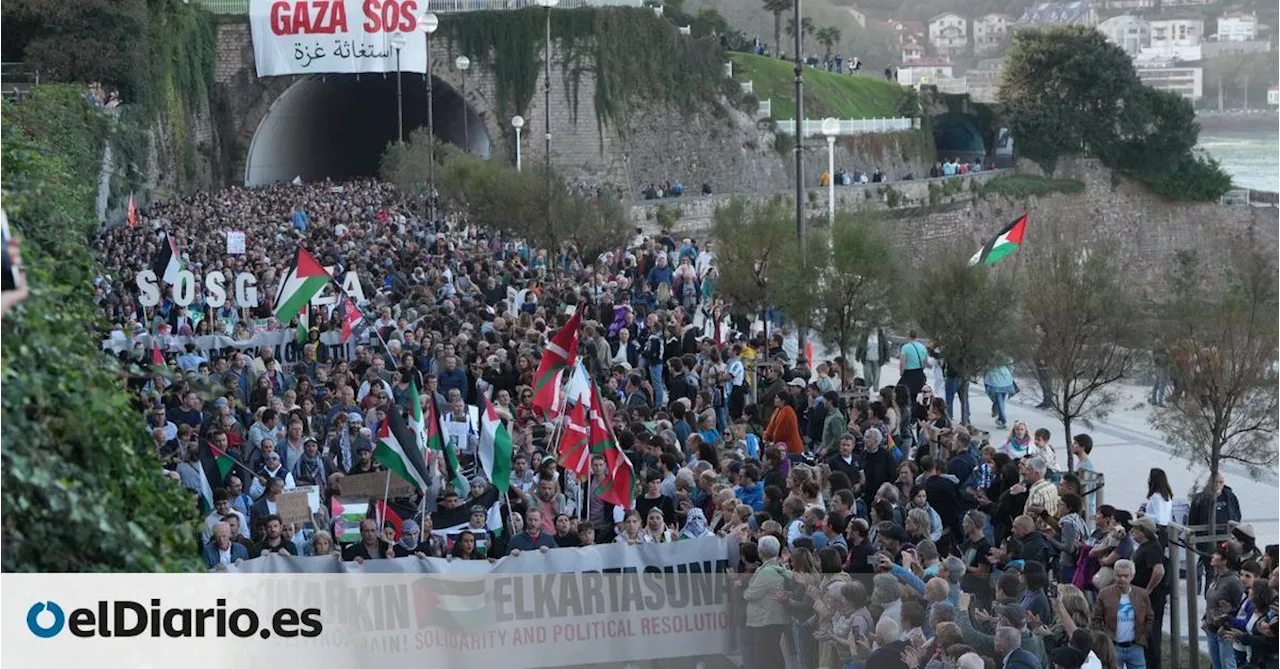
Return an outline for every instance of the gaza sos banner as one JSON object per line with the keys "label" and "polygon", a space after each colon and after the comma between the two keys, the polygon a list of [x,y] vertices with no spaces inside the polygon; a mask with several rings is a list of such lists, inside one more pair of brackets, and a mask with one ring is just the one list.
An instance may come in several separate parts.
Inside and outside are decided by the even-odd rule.
{"label": "gaza sos banner", "polygon": [[250,22],[257,74],[261,77],[304,74],[393,72],[397,70],[396,38],[404,39],[399,54],[399,70],[406,72],[424,73],[426,69],[426,43],[417,23],[424,12],[421,0],[250,0]]}

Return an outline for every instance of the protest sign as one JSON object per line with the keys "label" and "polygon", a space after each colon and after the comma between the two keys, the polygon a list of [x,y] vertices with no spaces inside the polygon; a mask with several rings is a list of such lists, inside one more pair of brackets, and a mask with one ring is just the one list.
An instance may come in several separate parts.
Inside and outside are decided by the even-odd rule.
{"label": "protest sign", "polygon": [[[406,481],[394,473],[384,471],[362,474],[349,475],[342,478],[339,484],[343,495],[357,497],[375,499],[384,499],[384,495],[392,499],[406,498],[411,497],[415,489],[412,484]],[[388,476],[390,476],[390,483],[388,489]]]}
{"label": "protest sign", "polygon": [[[220,335],[193,337],[179,337],[167,336],[154,338],[162,351],[183,351],[188,343],[194,344],[199,352],[207,357],[224,355],[237,350],[255,355],[264,346],[272,349],[276,359],[287,365],[302,360],[302,347],[297,342],[294,329],[259,332],[249,339],[240,340]],[[329,358],[335,360],[353,360],[356,343],[354,338],[345,345],[341,343],[341,334],[337,332],[325,332],[320,335],[320,344],[325,347]],[[102,340],[102,349],[116,354],[140,345],[146,350],[150,350],[153,336],[144,335],[131,339],[114,338]]]}
{"label": "protest sign", "polygon": [[227,231],[227,253],[231,255],[244,255],[246,252],[246,245],[245,232],[241,231]]}
{"label": "protest sign", "polygon": [[294,490],[282,494],[276,498],[276,513],[285,524],[292,523],[299,525],[307,524],[312,522],[312,510],[309,503],[307,491]]}
{"label": "protest sign", "polygon": [[419,34],[418,22],[425,8],[424,0],[250,0],[249,15],[256,68],[258,77],[307,74],[390,72],[399,71],[421,73],[426,71],[426,45],[424,39],[404,39]]}

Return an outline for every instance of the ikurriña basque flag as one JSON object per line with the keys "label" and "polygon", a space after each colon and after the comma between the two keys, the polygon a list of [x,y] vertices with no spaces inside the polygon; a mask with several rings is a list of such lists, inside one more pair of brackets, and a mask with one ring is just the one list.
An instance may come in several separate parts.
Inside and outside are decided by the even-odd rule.
{"label": "ikurri\u00f1a basque flag", "polygon": [[992,265],[1017,250],[1022,243],[1025,233],[1028,220],[1027,214],[1023,214],[1017,219],[1006,226],[999,232],[985,243],[971,258],[969,262],[969,266],[986,265]]}

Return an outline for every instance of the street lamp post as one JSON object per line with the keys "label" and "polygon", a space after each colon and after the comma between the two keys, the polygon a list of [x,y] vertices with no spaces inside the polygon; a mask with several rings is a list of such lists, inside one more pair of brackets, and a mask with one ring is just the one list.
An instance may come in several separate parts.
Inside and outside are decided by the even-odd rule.
{"label": "street lamp post", "polygon": [[469,123],[467,102],[466,83],[466,74],[471,64],[470,59],[465,56],[458,56],[455,60],[455,65],[462,75],[461,83],[463,104],[462,109],[464,131],[463,146],[465,152],[469,153],[470,149]]}
{"label": "street lamp post", "polygon": [[551,10],[559,4],[560,0],[537,0],[537,4],[545,9],[544,80],[544,110],[545,144],[544,149],[546,197],[545,212],[547,229],[551,229],[552,209],[551,143],[552,136],[550,119],[551,111],[550,95],[551,97]]}
{"label": "street lamp post", "polygon": [[[797,238],[801,259],[801,266],[807,266],[806,227],[804,216],[804,186],[802,162],[803,128],[804,123],[803,104],[803,77],[802,32],[801,0],[795,0],[794,5],[795,89],[796,109],[795,113],[796,123],[796,130],[794,146],[795,164],[795,205]],[[803,326],[799,326],[798,346],[799,356],[805,356],[807,335]]]}
{"label": "street lamp post", "polygon": [[834,224],[835,213],[836,209],[835,196],[834,153],[834,145],[836,137],[840,131],[840,123],[836,118],[828,117],[823,120],[821,129],[827,140],[828,148],[828,165],[829,209],[829,224]]}
{"label": "street lamp post", "polygon": [[[425,75],[427,102],[428,145],[429,161],[429,187],[428,202],[433,202],[435,188],[434,173],[434,147],[435,143],[433,109],[433,77],[431,71],[430,37],[437,30],[439,23],[438,19],[434,13],[427,12],[419,23],[419,28],[424,34],[426,52]],[[431,212],[434,220],[434,207]]]}
{"label": "street lamp post", "polygon": [[521,135],[524,124],[524,118],[520,115],[515,115],[511,120],[511,124],[515,132],[516,138],[516,166],[517,172],[521,172],[522,166]]}
{"label": "street lamp post", "polygon": [[403,128],[403,103],[402,80],[401,55],[402,50],[406,43],[405,35],[397,33],[391,37],[390,42],[396,53],[396,78],[397,112],[398,143],[402,145],[404,141]]}

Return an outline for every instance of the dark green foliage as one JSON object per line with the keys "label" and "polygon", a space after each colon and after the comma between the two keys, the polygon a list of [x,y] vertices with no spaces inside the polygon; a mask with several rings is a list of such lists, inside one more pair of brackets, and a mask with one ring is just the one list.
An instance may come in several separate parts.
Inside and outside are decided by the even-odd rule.
{"label": "dark green foliage", "polygon": [[123,386],[117,362],[100,351],[95,323],[99,316],[90,287],[98,265],[87,243],[96,225],[93,209],[101,147],[108,131],[107,117],[84,101],[80,87],[51,85],[39,88],[21,106],[3,105],[4,206],[14,229],[24,239],[23,257],[32,296],[5,320],[3,356],[3,512],[6,518],[2,557],[5,571],[119,571],[148,572],[191,568],[197,520],[195,506],[174,481],[162,476],[150,439]]}
{"label": "dark green foliage", "polygon": [[967,249],[958,249],[940,260],[935,260],[919,265],[914,273],[914,284],[911,290],[911,310],[924,335],[937,342],[949,367],[963,377],[980,376],[989,365],[1011,358],[1019,346],[1017,328],[991,327],[991,314],[1003,314],[1006,321],[1016,321],[1017,297],[1010,277],[997,275],[1007,270],[1003,267],[968,267]]}
{"label": "dark green foliage", "polygon": [[[563,75],[570,83],[561,91],[575,111],[579,108],[580,79],[585,73],[595,77],[595,111],[600,128],[610,123],[622,131],[628,111],[636,101],[677,108],[686,113],[720,106],[720,95],[736,97],[734,84],[722,76],[723,52],[716,39],[682,37],[671,23],[658,19],[650,8],[582,8],[551,12],[552,38]],[[498,106],[504,115],[527,112],[544,65],[545,25],[540,9],[533,8],[516,11],[483,11],[443,15],[440,33],[450,40],[451,49],[491,68],[497,80]]]}
{"label": "dark green foliage", "polygon": [[1057,179],[1031,175],[1011,175],[996,177],[988,181],[978,189],[981,196],[1003,196],[1013,199],[1024,199],[1031,196],[1040,197],[1057,193],[1068,194],[1074,194],[1083,192],[1085,187],[1083,182],[1073,179]]}
{"label": "dark green foliage", "polygon": [[[541,166],[521,172],[437,142],[435,176],[437,189],[445,200],[468,204],[469,220],[492,228],[510,230],[541,246],[557,248],[563,243],[572,243],[591,255],[614,247],[626,239],[627,224],[621,207],[609,192],[599,199],[586,200],[571,194],[561,176],[552,173],[548,189],[547,176]],[[405,145],[391,145],[382,160],[381,176],[405,192],[419,198],[428,191],[428,136],[425,130],[416,130]],[[551,199],[549,221],[547,214],[549,192]]]}
{"label": "dark green foliage", "polygon": [[1035,161],[1051,174],[1059,158],[1091,149],[1100,150],[1113,140],[1126,99],[1141,86],[1128,55],[1094,29],[1080,25],[1045,30],[1029,28],[1016,31],[1006,60],[999,95],[1000,102],[1005,108],[1021,154]]}
{"label": "dark green foliage", "polygon": [[1127,55],[1090,28],[1071,27],[1047,30],[1025,29],[1016,32],[1006,62],[1000,94],[1020,154],[1035,161],[1051,175],[1059,159],[1071,155],[1093,155],[1117,173],[1144,182],[1156,192],[1174,199],[1214,201],[1231,188],[1230,179],[1214,161],[1195,153],[1199,130],[1191,103],[1176,94],[1151,89],[1139,81]]}

